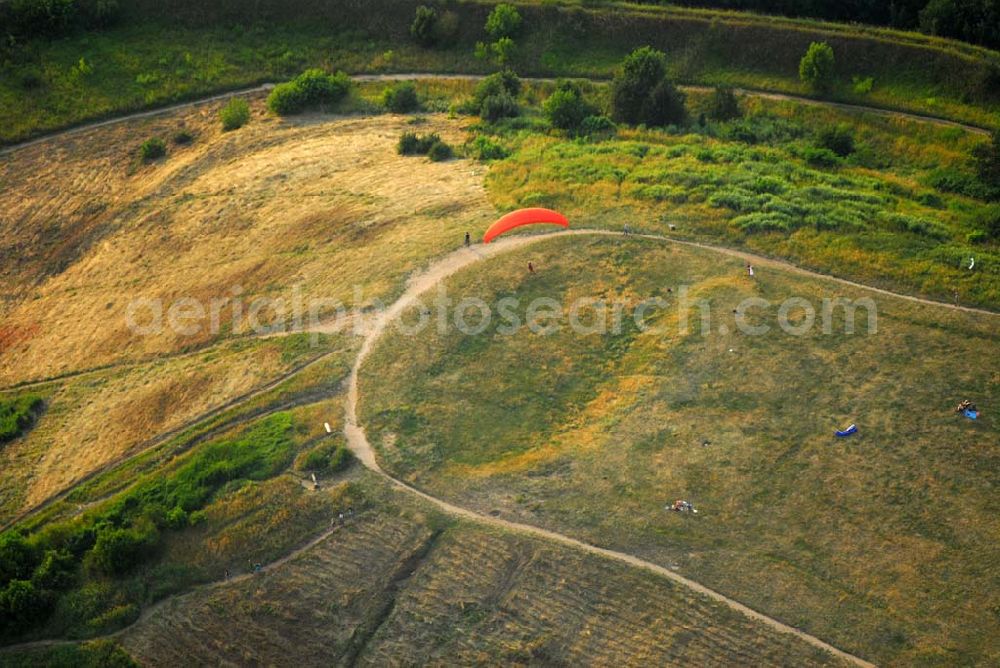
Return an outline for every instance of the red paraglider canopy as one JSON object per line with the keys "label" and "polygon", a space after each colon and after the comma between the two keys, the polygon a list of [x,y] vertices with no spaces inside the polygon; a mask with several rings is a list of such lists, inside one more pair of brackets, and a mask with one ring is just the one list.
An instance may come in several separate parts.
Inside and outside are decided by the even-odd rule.
{"label": "red paraglider canopy", "polygon": [[484,243],[488,243],[498,236],[514,228],[526,225],[547,223],[560,225],[564,227],[569,227],[569,222],[563,215],[553,210],[542,208],[525,208],[506,214],[489,227],[483,238]]}

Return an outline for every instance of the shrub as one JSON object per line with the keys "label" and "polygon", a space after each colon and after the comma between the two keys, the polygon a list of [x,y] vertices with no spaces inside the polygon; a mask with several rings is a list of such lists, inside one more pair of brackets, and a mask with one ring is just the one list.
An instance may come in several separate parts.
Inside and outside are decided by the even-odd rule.
{"label": "shrub", "polygon": [[23,90],[28,91],[35,90],[41,87],[44,82],[43,75],[37,70],[33,69],[29,69],[21,72],[19,79],[19,84]]}
{"label": "shrub", "polygon": [[602,135],[609,136],[615,133],[617,128],[613,122],[608,117],[601,115],[592,115],[584,119],[581,124],[579,130],[580,134],[593,137]]}
{"label": "shrub", "polygon": [[829,149],[818,147],[808,147],[803,151],[802,156],[808,164],[819,167],[833,167],[838,165],[840,161],[837,155]]}
{"label": "shrub", "polygon": [[596,113],[596,108],[585,100],[581,88],[577,83],[570,81],[559,81],[555,90],[543,104],[544,111],[550,122],[554,127],[566,130],[577,131],[580,127],[584,119]]}
{"label": "shrub", "polygon": [[489,122],[494,122],[503,118],[519,116],[520,110],[516,101],[513,96],[506,92],[502,92],[495,95],[490,96],[484,99],[480,111],[480,117]]}
{"label": "shrub", "polygon": [[11,530],[0,535],[0,588],[8,582],[15,579],[28,580],[37,565],[38,557],[36,548],[28,542],[22,534]]}
{"label": "shrub", "polygon": [[161,138],[155,137],[144,141],[141,145],[139,151],[140,158],[145,162],[150,162],[166,155],[166,144]]}
{"label": "shrub", "polygon": [[835,63],[833,49],[826,42],[812,42],[801,60],[799,66],[799,72],[800,80],[816,92],[827,92],[833,85]]}
{"label": "shrub", "polygon": [[663,78],[654,88],[646,103],[644,110],[644,121],[647,125],[656,126],[678,125],[683,123],[686,119],[685,95],[669,79]]}
{"label": "shrub", "polygon": [[737,97],[731,88],[721,87],[716,87],[709,101],[707,112],[708,117],[717,121],[727,121],[742,117],[742,112]]}
{"label": "shrub", "polygon": [[863,95],[870,93],[873,88],[874,81],[873,77],[862,78],[858,76],[854,76],[852,79],[852,87],[854,94]]}
{"label": "shrub", "polygon": [[30,627],[38,620],[47,615],[51,602],[44,592],[37,589],[29,580],[11,580],[0,592],[0,626],[0,630],[13,634]]}
{"label": "shrub", "polygon": [[509,151],[498,142],[486,136],[478,135],[466,145],[466,151],[469,156],[482,161],[500,160],[508,157]]}
{"label": "shrub", "polygon": [[291,115],[301,113],[310,107],[333,104],[337,103],[346,96],[350,89],[351,83],[350,77],[342,72],[329,74],[319,69],[309,69],[291,81],[275,86],[268,98],[267,103],[270,110],[279,115]]}
{"label": "shrub", "polygon": [[452,11],[445,11],[439,17],[437,22],[435,31],[436,35],[436,43],[443,47],[452,45],[458,38],[460,31],[460,20],[458,14]]}
{"label": "shrub", "polygon": [[451,146],[442,141],[437,141],[432,144],[427,151],[427,155],[431,160],[436,162],[451,159],[455,155]]}
{"label": "shrub", "polygon": [[855,151],[853,130],[848,124],[840,124],[835,126],[830,126],[820,131],[817,137],[817,145],[830,150],[840,157],[846,157]]}
{"label": "shrub", "polygon": [[384,89],[382,96],[382,103],[388,110],[394,113],[407,113],[416,110],[419,106],[419,102],[414,82],[404,81],[395,84]]}
{"label": "shrub", "polygon": [[224,131],[232,131],[242,127],[250,120],[250,111],[248,102],[241,98],[234,97],[221,109],[219,114],[222,125]]}
{"label": "shrub", "polygon": [[339,444],[331,443],[316,447],[305,456],[298,468],[302,470],[320,473],[335,473],[345,470],[353,461],[353,456],[347,448]]}
{"label": "shrub", "polygon": [[494,8],[488,17],[485,26],[486,33],[496,40],[503,38],[511,38],[515,36],[521,27],[522,19],[518,11],[514,6],[504,3],[500,3]]}
{"label": "shrub", "polygon": [[1000,241],[1000,204],[994,204],[986,208],[977,218],[977,223],[982,229],[987,238],[996,241]]}
{"label": "shrub", "polygon": [[660,126],[682,122],[685,118],[684,95],[666,77],[666,59],[663,53],[647,46],[636,50],[626,57],[621,67],[616,73],[611,85],[611,106],[612,118],[617,121],[633,124],[643,123],[654,126]]}
{"label": "shrub", "polygon": [[181,129],[174,134],[172,140],[176,145],[186,145],[192,143],[194,139],[194,134],[190,131],[185,129]]}
{"label": "shrub", "polygon": [[75,581],[76,560],[73,554],[66,550],[47,550],[41,562],[34,572],[31,579],[32,583],[41,590],[59,590],[69,588]]}
{"label": "shrub", "polygon": [[431,47],[437,43],[437,33],[438,17],[436,9],[422,5],[416,8],[415,18],[410,28],[410,33],[417,43],[425,47]]}
{"label": "shrub", "polygon": [[944,192],[950,192],[978,199],[988,200],[992,194],[989,190],[975,174],[970,173],[952,168],[937,168],[929,173],[926,178],[926,183],[932,187]]}
{"label": "shrub", "polygon": [[425,135],[421,135],[411,132],[406,132],[401,136],[397,146],[397,152],[401,155],[426,155],[432,146],[441,141],[439,136],[435,133]]}
{"label": "shrub", "polygon": [[517,116],[520,112],[516,100],[521,88],[520,80],[512,70],[505,70],[489,76],[482,80],[475,89],[469,110],[473,113],[477,113],[484,119],[491,122],[507,117]]}
{"label": "shrub", "polygon": [[105,527],[98,532],[96,543],[88,555],[90,565],[106,575],[121,575],[130,571],[145,559],[158,539],[155,527],[150,524],[137,528],[128,529],[109,527]]}

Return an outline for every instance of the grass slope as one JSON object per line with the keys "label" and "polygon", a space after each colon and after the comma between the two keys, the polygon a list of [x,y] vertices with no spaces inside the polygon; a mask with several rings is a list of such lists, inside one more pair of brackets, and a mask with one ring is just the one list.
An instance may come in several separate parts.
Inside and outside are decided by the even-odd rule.
{"label": "grass slope", "polygon": [[[376,3],[231,3],[206,8],[202,3],[139,4],[122,25],[109,31],[21,45],[0,82],[0,141],[11,142],[87,120],[290,76],[306,66],[330,66],[354,72],[415,71],[483,72],[488,66],[472,57],[475,41],[484,39],[483,23],[494,2],[459,2],[449,8],[459,16],[459,38],[453,47],[440,51],[421,49],[411,41],[408,30],[418,1],[382,0]],[[797,79],[797,63],[811,41],[828,40],[837,53],[839,82],[832,94],[836,99],[928,113],[989,126],[1000,125],[997,114],[995,52],[955,42],[899,32],[734,13],[609,3],[604,4],[518,3],[525,18],[514,65],[524,74],[608,77],[622,57],[636,47],[649,43],[670,53],[672,74],[687,82],[717,83],[809,94]],[[852,92],[851,77],[875,77],[874,89],[865,95]],[[20,82],[28,71],[43,84],[27,90]]]}
{"label": "grass slope", "polygon": [[657,664],[789,663],[802,666],[836,665],[833,659],[791,637],[779,635],[722,607],[693,596],[672,583],[595,558],[533,540],[450,521],[367,475],[354,487],[364,495],[363,510],[317,546],[279,568],[254,579],[208,589],[169,602],[123,637],[123,645],[145,665],[173,665],[176,661],[294,663],[302,665],[470,664],[593,663]]}
{"label": "grass slope", "polygon": [[[517,297],[522,324],[531,298],[552,296],[562,305],[577,297],[637,302],[658,295],[672,303],[653,318],[662,331],[577,335],[565,327],[548,335],[499,335],[497,317],[478,337],[430,328],[419,336],[392,334],[379,343],[361,376],[361,415],[384,468],[455,503],[529,522],[652,559],[861,656],[885,665],[992,664],[1000,655],[993,628],[999,593],[988,567],[997,560],[997,481],[1000,383],[988,360],[1000,357],[994,321],[879,297],[877,331],[869,333],[860,310],[856,335],[844,335],[844,315],[836,311],[830,336],[821,333],[821,299],[865,293],[763,266],[751,282],[741,261],[659,242],[571,237],[544,243],[463,272],[447,283],[453,299]],[[807,299],[816,308],[817,326],[804,336],[789,336],[777,330],[778,304],[791,295]],[[750,308],[749,323],[770,325],[768,336],[745,336],[735,331],[732,311],[742,299],[769,299],[771,306]],[[707,337],[700,334],[699,308],[691,308],[689,333],[680,331],[679,289],[686,285],[690,304],[706,299],[713,309]],[[978,401],[985,414],[975,423],[953,413],[951,408],[965,396]],[[663,509],[677,498],[691,499],[702,512],[696,517]],[[833,439],[833,430],[857,422],[861,436],[847,440]],[[799,307],[788,312],[793,326],[807,317]],[[539,273],[526,273],[529,259]]]}

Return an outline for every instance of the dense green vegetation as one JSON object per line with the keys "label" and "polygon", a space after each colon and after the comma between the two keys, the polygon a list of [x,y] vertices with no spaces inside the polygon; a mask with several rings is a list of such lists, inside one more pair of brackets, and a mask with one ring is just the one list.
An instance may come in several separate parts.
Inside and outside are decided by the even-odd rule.
{"label": "dense green vegetation", "polygon": [[[474,58],[475,42],[490,38],[484,27],[494,4],[469,1],[442,9],[432,7],[436,26],[446,22],[455,38],[424,46],[410,34],[418,2],[382,0],[373,3],[246,3],[236,0],[208,5],[184,0],[166,5],[142,1],[128,7],[121,21],[102,33],[73,33],[62,39],[33,38],[0,52],[0,140],[9,142],[82,121],[266,81],[282,80],[315,65],[354,72],[417,71],[486,72],[495,65]],[[676,8],[626,6],[612,11],[598,5],[516,4],[522,20],[511,65],[524,75],[610,77],[621,58],[643,43],[667,52],[671,78],[682,83],[708,83],[810,93],[798,79],[798,63],[812,41],[825,41],[834,50],[837,66],[835,84],[827,94],[836,99],[907,109],[989,125],[1000,125],[997,117],[1000,70],[990,64],[997,54],[957,43],[905,34]],[[352,30],[331,30],[328,26],[352,26]],[[858,88],[854,80],[870,83]]]}
{"label": "dense green vegetation", "polygon": [[139,664],[133,660],[123,648],[112,640],[96,640],[77,644],[69,644],[28,650],[15,654],[4,655],[0,660],[5,668],[36,668],[41,665],[50,668],[139,668]]}
{"label": "dense green vegetation", "polygon": [[[799,264],[870,283],[993,308],[1000,306],[1000,253],[996,231],[997,206],[989,203],[995,192],[977,171],[988,173],[993,144],[959,130],[825,111],[735,98],[730,91],[720,90],[691,97],[684,123],[659,130],[619,127],[616,135],[595,135],[588,141],[552,134],[539,108],[522,105],[524,117],[482,126],[483,134],[514,153],[492,169],[487,181],[499,207],[549,206],[566,211],[583,223],[618,229],[624,223],[649,231],[668,232],[673,224],[679,236],[741,246],[790,259]],[[591,87],[583,103],[614,109],[614,90]],[[561,87],[548,98],[567,95]],[[975,258],[976,272],[968,269],[970,258]]]}
{"label": "dense green vegetation", "polygon": [[209,442],[167,468],[141,476],[131,486],[73,519],[50,523],[29,535],[13,529],[0,535],[0,608],[4,622],[0,637],[16,637],[31,631],[57,610],[62,625],[77,625],[105,614],[112,616],[93,624],[99,627],[118,624],[138,613],[134,604],[119,609],[107,602],[84,603],[96,586],[105,591],[110,579],[125,577],[153,558],[162,547],[164,532],[175,532],[204,521],[204,508],[222,491],[236,489],[250,481],[263,481],[276,475],[290,464],[297,450],[296,427],[289,413],[276,413],[236,435]]}
{"label": "dense green vegetation", "polygon": [[7,398],[0,398],[0,445],[18,437],[31,427],[44,404],[42,397],[34,394],[28,394]]}

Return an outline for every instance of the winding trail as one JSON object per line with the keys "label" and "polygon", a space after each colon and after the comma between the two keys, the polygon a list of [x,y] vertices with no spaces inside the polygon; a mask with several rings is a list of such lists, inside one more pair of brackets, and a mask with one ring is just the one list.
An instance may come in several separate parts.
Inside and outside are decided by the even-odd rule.
{"label": "winding trail", "polygon": [[[571,230],[571,231],[510,238],[484,246],[478,245],[454,251],[433,264],[428,269],[412,278],[400,298],[381,314],[367,334],[349,376],[345,407],[345,434],[349,448],[366,467],[379,474],[396,487],[430,502],[451,515],[508,530],[537,537],[655,573],[726,606],[779,632],[790,634],[837,657],[859,666],[875,665],[826,643],[816,637],[781,622],[720,593],[657,564],[626,553],[599,547],[546,529],[481,514],[440,499],[398,480],[382,470],[378,463],[375,452],[358,420],[357,411],[359,396],[358,378],[361,367],[388,326],[428,290],[458,271],[481,260],[558,236],[581,235],[620,236],[620,233],[594,230]],[[632,235],[647,239],[670,241],[664,237],[653,235]]]}
{"label": "winding trail", "polygon": [[[0,156],[8,155],[21,149],[114,124],[158,116],[220,100],[269,91],[274,87],[275,83],[265,83],[260,85],[232,90],[189,101],[92,122],[45,134],[33,139],[0,148]],[[823,106],[858,113],[867,113],[917,121],[945,127],[960,128],[968,132],[986,136],[990,134],[989,129],[944,118],[915,113],[848,103],[828,101],[759,89],[733,88],[734,92],[743,95],[778,101],[789,101],[815,106]],[[386,74],[358,74],[351,77],[357,81],[370,82],[409,80],[444,80],[479,81],[487,75],[407,72]],[[711,92],[713,87],[700,85],[681,85],[680,89],[688,91]],[[521,77],[524,82],[553,82],[556,78],[544,77]],[[571,77],[580,80],[585,79],[599,83],[607,80],[597,78]]]}

